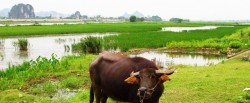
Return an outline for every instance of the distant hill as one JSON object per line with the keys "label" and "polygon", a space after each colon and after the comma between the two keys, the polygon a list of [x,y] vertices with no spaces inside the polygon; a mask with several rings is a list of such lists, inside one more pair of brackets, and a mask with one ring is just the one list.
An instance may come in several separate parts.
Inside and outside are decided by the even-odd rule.
{"label": "distant hill", "polygon": [[8,17],[8,14],[10,10],[10,8],[6,8],[1,10],[0,11],[0,17]]}
{"label": "distant hill", "polygon": [[37,15],[35,16],[44,17],[49,17],[49,16],[57,18],[62,17],[66,17],[70,15],[66,14],[65,14],[54,11],[42,11],[34,13]]}
{"label": "distant hill", "polygon": [[131,16],[142,17],[143,17],[145,16],[141,13],[137,11],[131,14],[125,13],[124,13],[123,17],[128,18]]}
{"label": "distant hill", "polygon": [[11,9],[8,16],[10,17],[8,18],[17,19],[30,19],[35,18],[35,15],[33,6],[29,4],[25,4],[21,3],[20,4],[14,5]]}

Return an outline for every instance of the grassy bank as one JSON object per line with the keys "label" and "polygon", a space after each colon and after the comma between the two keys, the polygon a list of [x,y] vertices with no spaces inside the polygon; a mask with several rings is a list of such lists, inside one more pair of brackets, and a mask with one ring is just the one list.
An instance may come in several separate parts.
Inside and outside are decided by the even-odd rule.
{"label": "grassy bank", "polygon": [[[247,94],[247,92],[243,92],[244,87],[245,88],[250,87],[250,75],[249,77],[250,70],[249,65],[250,67],[250,62],[242,61],[242,55],[232,59],[228,60],[221,63],[217,65],[214,65],[206,67],[192,67],[184,66],[179,67],[178,72],[171,77],[174,80],[166,84],[165,87],[168,89],[164,92],[166,96],[163,97],[162,100],[166,100],[172,103],[177,102],[175,103],[184,102],[207,103],[233,103],[237,102],[244,103],[249,103],[250,99],[248,97],[248,102],[244,102],[242,98],[243,95]],[[245,55],[250,55],[249,51],[247,54],[242,54]],[[250,96],[250,94],[248,91],[248,96]]]}
{"label": "grassy bank", "polygon": [[[34,61],[30,62],[26,62],[19,66],[14,67],[10,67],[8,70],[0,72],[0,102],[54,102],[56,103],[67,102],[73,103],[78,102],[86,103],[89,99],[89,90],[90,82],[89,78],[88,69],[90,61],[94,59],[95,55],[84,55],[80,56],[69,56],[64,58],[60,61],[52,56],[52,59],[40,58]],[[190,102],[201,103],[220,103],[231,102],[244,101],[244,95],[250,95],[241,90],[250,86],[250,78],[249,74],[250,72],[249,65],[250,67],[250,62],[242,61],[241,58],[244,55],[250,55],[250,53],[247,53],[229,60],[223,62],[219,64],[206,67],[204,67],[176,66],[178,67],[177,72],[171,76],[172,81],[164,83],[166,88],[162,97],[160,103],[186,103]],[[72,97],[67,99],[63,98],[56,100],[51,100],[58,91],[58,90],[62,90],[70,92],[75,91],[76,95]]]}
{"label": "grassy bank", "polygon": [[105,37],[104,44],[106,48],[109,48],[118,47],[123,51],[125,51],[132,48],[158,48],[165,47],[166,45],[166,43],[174,41],[176,42],[185,41],[200,41],[205,40],[211,38],[222,38],[222,37],[230,35],[238,30],[247,27],[245,26],[237,26],[233,27],[222,27],[212,30],[198,30],[186,32],[166,32],[160,31],[142,32],[134,33],[118,35],[119,36],[113,36]]}
{"label": "grassy bank", "polygon": [[191,40],[193,41],[183,41],[177,42],[175,41],[167,43],[166,47],[171,49],[172,48],[180,48],[188,50],[189,49],[193,50],[194,49],[199,49],[206,48],[215,49],[219,51],[219,52],[223,54],[227,54],[229,55],[240,51],[246,49],[250,48],[250,27],[248,27],[237,31],[231,35],[227,35],[222,38],[215,38],[207,39],[203,41]]}
{"label": "grassy bank", "polygon": [[214,25],[237,25],[237,23],[227,23],[207,22],[200,22],[180,23],[162,22],[156,23],[158,22],[154,22],[152,23],[107,23],[87,24],[83,24],[67,25],[69,24],[61,25],[53,25],[43,26],[39,25],[23,26],[6,26],[0,27],[0,39],[1,37],[20,36],[28,36],[37,35],[60,34],[79,33],[93,33],[100,32],[98,33],[115,32],[124,33],[137,32],[156,31],[160,31],[162,27],[169,26],[195,26]]}
{"label": "grassy bank", "polygon": [[[62,90],[66,92],[73,91],[79,95],[81,95],[80,100],[85,101],[88,96],[88,90],[90,82],[89,83],[88,69],[88,65],[90,61],[94,58],[94,55],[89,55],[87,56],[69,56],[64,58],[60,61],[53,56],[52,55],[52,59],[48,59],[40,57],[33,61],[25,62],[22,65],[10,67],[5,71],[0,71],[0,101],[3,102],[35,102],[48,102],[48,103],[52,102],[51,98],[55,97],[54,95],[59,91],[57,90]],[[57,102],[61,102],[61,98]],[[84,95],[85,97],[81,96]],[[8,93],[8,95],[5,94]]]}

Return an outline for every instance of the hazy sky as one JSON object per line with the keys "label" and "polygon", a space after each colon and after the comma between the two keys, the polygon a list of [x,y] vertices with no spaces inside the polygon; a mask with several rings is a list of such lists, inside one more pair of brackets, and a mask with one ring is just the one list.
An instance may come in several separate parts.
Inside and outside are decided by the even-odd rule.
{"label": "hazy sky", "polygon": [[250,20],[250,0],[0,0],[0,10],[6,8],[10,8],[14,5],[19,3],[30,4],[34,7],[35,12],[42,11],[55,11],[67,14],[71,14],[78,10],[83,14],[91,16],[98,15],[98,14],[106,17],[113,16],[122,16],[125,12],[130,13],[134,13],[132,12],[138,11],[144,14],[145,16],[150,15],[158,15],[164,18],[164,19],[168,19],[172,17],[177,17],[189,19],[194,20]]}

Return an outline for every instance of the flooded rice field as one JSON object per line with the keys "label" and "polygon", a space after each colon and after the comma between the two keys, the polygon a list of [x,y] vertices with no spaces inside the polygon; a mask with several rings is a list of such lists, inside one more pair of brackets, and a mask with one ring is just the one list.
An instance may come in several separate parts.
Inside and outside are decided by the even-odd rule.
{"label": "flooded rice field", "polygon": [[[83,34],[73,35],[49,36],[27,37],[26,40],[27,38],[29,44],[28,49],[27,51],[21,51],[17,48],[14,46],[14,42],[18,40],[20,38],[12,38],[0,39],[0,70],[4,70],[4,69],[8,68],[9,65],[15,65],[20,64],[24,61],[33,60],[39,57],[39,56],[49,58],[51,58],[52,54],[54,54],[59,58],[69,55],[77,54],[72,52],[71,45],[71,44],[80,42],[81,39],[89,36],[100,37],[108,36],[113,35],[119,35],[116,33],[107,33],[101,34],[95,33],[97,34]],[[204,66],[214,64],[216,64],[226,59],[225,57],[210,55],[205,55],[207,56],[202,55],[186,54],[174,54],[157,52],[151,51],[152,52],[147,52],[140,54],[135,55],[131,55],[132,57],[135,56],[141,56],[151,60],[155,59],[157,63],[163,67],[167,67],[167,66],[179,64],[197,66]]]}
{"label": "flooded rice field", "polygon": [[54,54],[58,57],[60,58],[63,56],[75,54],[72,52],[71,45],[71,44],[80,42],[81,39],[90,36],[97,37],[101,37],[113,35],[119,35],[116,33],[107,33],[101,34],[97,33],[95,34],[81,34],[73,35],[51,36],[31,37],[27,37],[28,43],[29,43],[27,51],[21,51],[17,48],[14,46],[14,42],[15,42],[20,38],[12,38],[0,39],[0,70],[3,69],[7,68],[9,65],[13,65],[20,64],[24,61],[26,60],[30,60],[35,59],[40,56],[42,57],[51,58],[52,54]]}
{"label": "flooded rice field", "polygon": [[[166,31],[179,32],[187,31],[196,30],[206,30],[215,29],[219,27],[221,27],[223,26],[204,26],[202,27],[166,27],[162,28],[162,31]],[[224,27],[225,27],[224,25],[223,28]]]}
{"label": "flooded rice field", "polygon": [[151,52],[140,53],[142,54],[133,55],[131,56],[135,56],[144,57],[150,60],[155,60],[158,66],[160,66],[164,68],[167,68],[168,66],[177,65],[183,65],[200,66],[208,66],[214,64],[216,64],[224,60],[226,60],[226,57],[224,56],[209,55],[193,54],[174,54],[161,52],[153,51],[149,51]]}

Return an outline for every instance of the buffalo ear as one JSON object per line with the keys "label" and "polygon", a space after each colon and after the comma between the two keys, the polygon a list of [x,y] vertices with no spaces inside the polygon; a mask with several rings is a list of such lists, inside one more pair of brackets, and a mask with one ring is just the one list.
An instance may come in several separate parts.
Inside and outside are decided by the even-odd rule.
{"label": "buffalo ear", "polygon": [[129,77],[125,80],[124,81],[129,84],[138,84],[139,82],[138,78],[135,77],[135,76],[131,76]]}
{"label": "buffalo ear", "polygon": [[160,76],[159,80],[160,80],[164,82],[168,80],[170,81],[171,80],[168,75],[164,74],[165,75]]}

